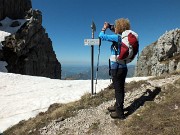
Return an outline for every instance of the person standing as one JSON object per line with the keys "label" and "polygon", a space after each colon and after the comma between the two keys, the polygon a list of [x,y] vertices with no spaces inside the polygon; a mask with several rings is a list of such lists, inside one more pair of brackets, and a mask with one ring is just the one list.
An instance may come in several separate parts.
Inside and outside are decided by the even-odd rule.
{"label": "person standing", "polygon": [[[125,119],[124,110],[124,102],[125,92],[124,88],[125,84],[125,79],[128,71],[127,66],[125,61],[118,61],[116,56],[120,54],[120,48],[122,40],[121,36],[124,31],[129,30],[130,30],[130,23],[128,19],[121,18],[116,20],[114,26],[107,22],[105,22],[101,31],[99,34],[99,38],[103,40],[101,41],[107,41],[112,42],[111,49],[110,63],[111,67],[110,69],[111,69],[110,73],[111,73],[113,83],[115,91],[115,97],[116,101],[114,105],[115,106],[108,107],[108,109],[111,113],[110,116],[115,119],[117,118],[120,119]],[[108,28],[114,33],[110,35],[105,33]]]}

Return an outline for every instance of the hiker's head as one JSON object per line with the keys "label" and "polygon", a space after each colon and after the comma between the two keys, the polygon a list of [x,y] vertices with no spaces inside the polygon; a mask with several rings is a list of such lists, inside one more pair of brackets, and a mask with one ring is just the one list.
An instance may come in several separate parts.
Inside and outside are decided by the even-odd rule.
{"label": "hiker's head", "polygon": [[123,34],[121,33],[124,32],[126,30],[130,30],[130,23],[128,19],[121,18],[116,20],[115,21],[115,33],[119,34]]}

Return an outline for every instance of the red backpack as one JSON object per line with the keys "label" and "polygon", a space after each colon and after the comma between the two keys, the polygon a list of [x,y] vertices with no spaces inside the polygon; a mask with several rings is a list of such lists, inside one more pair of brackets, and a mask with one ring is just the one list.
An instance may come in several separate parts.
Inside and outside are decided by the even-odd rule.
{"label": "red backpack", "polygon": [[131,30],[127,30],[123,32],[121,36],[122,40],[122,42],[120,46],[120,52],[118,56],[117,54],[117,59],[120,63],[122,61],[126,63],[129,63],[134,59],[138,52],[139,48],[139,44],[137,32],[136,34],[135,32]]}

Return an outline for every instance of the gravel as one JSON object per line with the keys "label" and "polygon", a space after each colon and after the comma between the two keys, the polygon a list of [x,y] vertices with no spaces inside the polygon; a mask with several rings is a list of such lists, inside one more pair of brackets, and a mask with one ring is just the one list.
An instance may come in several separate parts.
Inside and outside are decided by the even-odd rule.
{"label": "gravel", "polygon": [[[97,107],[95,107],[87,109],[83,109],[78,111],[76,116],[68,118],[64,120],[61,117],[57,120],[53,121],[47,126],[39,130],[41,135],[55,135],[59,134],[64,135],[85,135],[89,134],[94,135],[111,135],[109,134],[116,135],[121,135],[122,133],[123,128],[121,126],[117,126],[117,121],[119,121],[123,124],[124,123],[119,120],[115,120],[111,118],[109,114],[111,114],[107,111],[107,107],[114,105],[115,101],[116,100],[110,100],[112,101],[105,102]],[[128,107],[133,104],[134,100],[139,99],[143,96],[148,96],[149,93],[146,91],[149,90],[152,92],[158,87],[156,86],[160,87],[165,84],[170,83],[172,83],[180,77],[178,76],[174,76],[174,77],[157,80],[153,80],[149,81],[149,85],[143,85],[141,86],[137,89],[132,91],[125,94],[125,102],[124,104],[125,108]],[[130,108],[131,110],[135,112],[135,110],[139,109],[144,106],[140,106],[141,105],[143,101],[141,101],[140,100],[138,108],[136,104],[134,108]],[[124,121],[128,120],[131,116],[130,114],[123,122]]]}

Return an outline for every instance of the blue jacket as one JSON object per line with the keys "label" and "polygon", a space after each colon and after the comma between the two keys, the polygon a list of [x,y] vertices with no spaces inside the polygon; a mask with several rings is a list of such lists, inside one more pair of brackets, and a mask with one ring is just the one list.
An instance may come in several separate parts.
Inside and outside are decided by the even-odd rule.
{"label": "blue jacket", "polygon": [[[116,51],[113,45],[111,47],[111,54],[110,58],[111,62],[111,69],[124,68],[128,67],[127,66],[127,65],[123,63],[124,64],[117,62],[116,58],[117,56],[120,52],[120,46],[119,48],[118,46]],[[99,37],[104,41],[108,41],[113,43],[114,44],[119,45],[117,46],[121,45],[121,35],[115,34],[109,35],[104,33],[106,32],[102,31],[99,33]]]}

